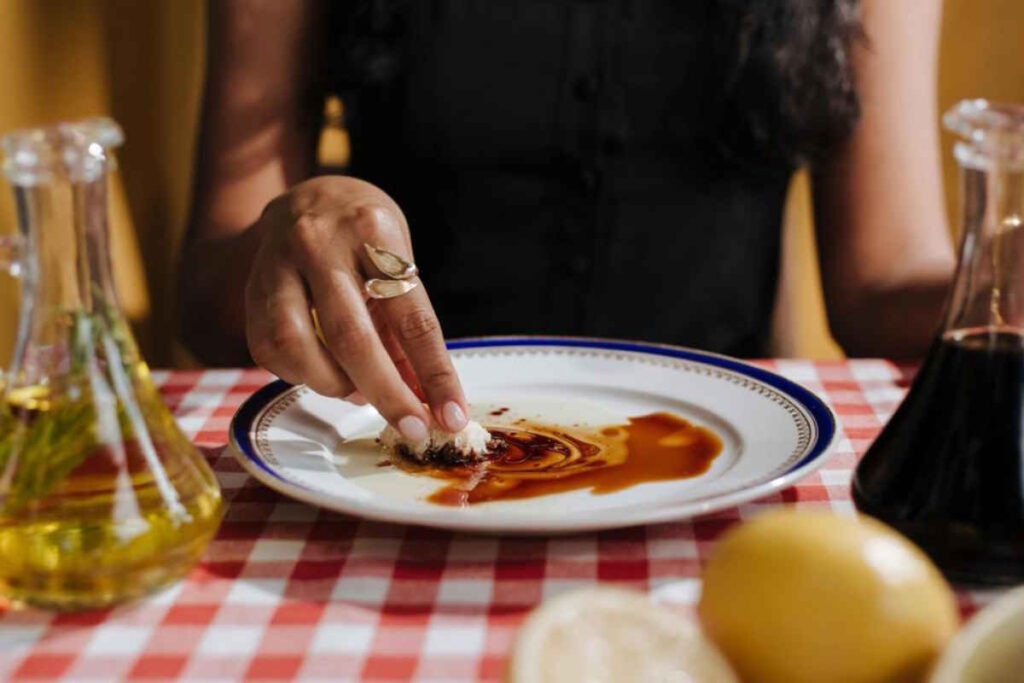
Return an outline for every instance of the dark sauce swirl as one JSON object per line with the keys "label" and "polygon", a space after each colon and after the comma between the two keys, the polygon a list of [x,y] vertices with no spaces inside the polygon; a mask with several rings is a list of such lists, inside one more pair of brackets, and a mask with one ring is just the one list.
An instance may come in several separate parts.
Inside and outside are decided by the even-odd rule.
{"label": "dark sauce swirl", "polygon": [[599,494],[621,490],[640,483],[693,477],[705,473],[722,449],[722,440],[710,430],[668,413],[656,413],[628,419],[627,425],[572,429],[532,423],[487,427],[494,437],[490,453],[482,461],[424,468],[402,459],[399,463],[403,468],[447,481],[445,485],[427,499],[438,504],[459,506],[495,500],[528,498],[583,489]]}

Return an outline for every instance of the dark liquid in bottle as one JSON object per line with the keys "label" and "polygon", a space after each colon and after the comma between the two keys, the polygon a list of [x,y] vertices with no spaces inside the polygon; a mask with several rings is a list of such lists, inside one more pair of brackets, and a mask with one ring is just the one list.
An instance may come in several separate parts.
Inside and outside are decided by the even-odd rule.
{"label": "dark liquid in bottle", "polygon": [[902,405],[858,465],[852,492],[857,508],[899,529],[923,548],[951,579],[972,583],[1013,583],[1024,580],[1024,387],[1024,336],[1003,331],[969,330],[937,340]]}

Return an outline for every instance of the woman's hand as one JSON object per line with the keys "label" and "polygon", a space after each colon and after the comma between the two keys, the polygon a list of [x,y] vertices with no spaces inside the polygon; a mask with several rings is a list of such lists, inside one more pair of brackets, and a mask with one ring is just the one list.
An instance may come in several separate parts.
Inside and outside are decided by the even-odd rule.
{"label": "woman's hand", "polygon": [[[319,112],[308,105],[319,84],[315,71],[328,58],[327,3],[301,2],[208,2],[206,76],[192,215],[181,262],[182,338],[202,362],[215,365],[239,365],[251,358],[289,382],[306,384],[323,395],[343,397],[358,391],[407,437],[417,439],[425,435],[430,414],[415,392],[417,387],[441,426],[456,431],[466,424],[466,403],[429,300],[422,286],[395,299],[365,302],[363,280],[374,275],[362,244],[379,246],[412,261],[409,234],[401,211],[385,193],[369,184],[345,177],[323,177],[298,183],[313,173]],[[325,342],[318,339],[310,312],[315,307]]]}
{"label": "woman's hand", "polygon": [[[207,28],[207,69],[192,216],[183,251],[180,283],[183,339],[205,364],[238,365],[251,358],[289,382],[302,383],[327,396],[346,397],[358,391],[409,439],[425,437],[431,410],[441,426],[456,431],[466,424],[466,404],[431,305],[422,286],[400,297],[366,303],[363,292],[364,279],[376,275],[363,249],[366,242],[414,260],[403,213],[385,193],[371,185],[346,177],[324,177],[298,182],[313,173],[318,113],[307,106],[319,83],[314,72],[325,58],[329,39],[326,2],[209,2]],[[315,308],[324,341],[318,339],[311,312]]]}
{"label": "woman's hand", "polygon": [[[290,383],[304,383],[321,395],[350,398],[357,391],[409,440],[425,439],[430,417],[421,398],[427,402],[437,422],[452,432],[464,428],[468,417],[463,391],[446,348],[439,323],[422,284],[406,294],[389,299],[367,301],[363,287],[366,279],[379,276],[365,253],[364,244],[380,247],[414,262],[406,219],[395,202],[376,186],[348,177],[319,177],[298,184],[268,204],[252,230],[259,245],[245,288],[245,331],[249,351],[256,362]],[[310,309],[315,309],[323,341],[318,337]]]}

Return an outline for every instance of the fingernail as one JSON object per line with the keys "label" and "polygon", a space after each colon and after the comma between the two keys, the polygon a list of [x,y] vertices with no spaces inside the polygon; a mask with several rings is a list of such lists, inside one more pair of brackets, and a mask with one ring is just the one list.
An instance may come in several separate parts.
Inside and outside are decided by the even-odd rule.
{"label": "fingernail", "polygon": [[398,421],[397,426],[399,431],[405,439],[414,442],[422,442],[428,438],[428,432],[426,424],[419,417],[409,415],[402,418]]}
{"label": "fingernail", "polygon": [[448,428],[453,431],[459,431],[465,427],[468,420],[462,408],[455,401],[450,401],[443,406],[442,415],[445,423]]}
{"label": "fingernail", "polygon": [[358,406],[363,406],[367,405],[367,401],[360,392],[354,391],[343,399],[345,401]]}

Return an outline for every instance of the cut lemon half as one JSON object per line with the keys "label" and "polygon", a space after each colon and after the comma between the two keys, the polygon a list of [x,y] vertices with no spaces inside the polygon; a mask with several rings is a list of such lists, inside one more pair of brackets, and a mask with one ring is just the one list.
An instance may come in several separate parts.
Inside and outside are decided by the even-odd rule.
{"label": "cut lemon half", "polygon": [[508,683],[539,683],[573,681],[586,681],[595,683],[629,681],[692,681],[696,683],[736,683],[738,679],[724,658],[702,634],[695,622],[653,603],[642,594],[617,589],[597,588],[571,592],[545,602],[528,617],[515,642],[507,671]]}

